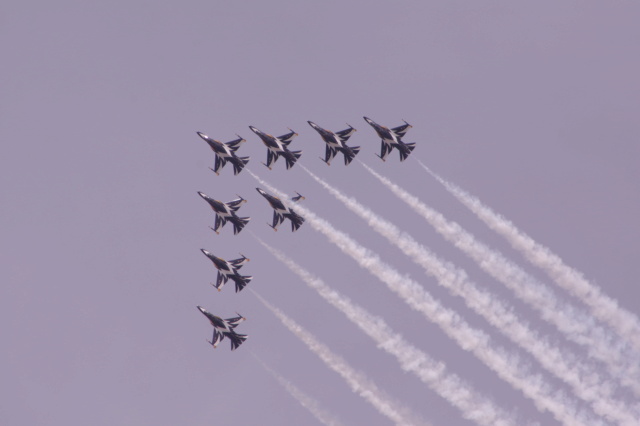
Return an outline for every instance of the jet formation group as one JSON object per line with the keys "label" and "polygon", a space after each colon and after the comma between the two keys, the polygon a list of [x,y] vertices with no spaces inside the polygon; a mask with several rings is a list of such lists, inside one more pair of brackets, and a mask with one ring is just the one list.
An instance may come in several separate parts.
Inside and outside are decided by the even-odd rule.
{"label": "jet formation group", "polygon": [[[326,145],[324,158],[319,158],[328,165],[338,153],[343,154],[345,165],[350,164],[360,150],[360,146],[350,146],[346,143],[357,129],[347,124],[348,128],[337,132],[327,130],[308,120],[309,125],[317,131]],[[267,148],[267,162],[263,163],[269,170],[281,155],[285,159],[286,169],[292,168],[301,156],[302,151],[291,151],[288,146],[298,134],[289,128],[289,133],[276,137],[265,133],[253,126],[248,127],[258,136]],[[403,125],[391,128],[377,124],[368,117],[364,117],[365,121],[372,126],[381,140],[381,151],[378,157],[385,161],[388,155],[394,148],[398,150],[401,162],[406,160],[415,147],[415,143],[406,143],[401,139],[412,126],[405,121]],[[210,168],[217,176],[228,161],[233,165],[234,175],[238,175],[249,161],[249,157],[239,157],[235,153],[246,140],[238,135],[237,139],[224,143],[214,139],[201,132],[196,133],[205,140],[215,154],[214,168]],[[237,211],[246,200],[238,195],[238,198],[225,203],[208,196],[202,192],[197,193],[207,202],[215,214],[215,227],[210,227],[217,235],[228,221],[233,225],[234,235],[240,233],[250,220],[250,217],[239,217]],[[241,275],[238,271],[249,259],[242,255],[239,259],[227,260],[217,257],[205,249],[201,249],[202,253],[209,258],[218,271],[214,286],[219,292],[230,278],[235,284],[235,291],[240,292],[251,280],[253,276]],[[238,324],[246,319],[240,314],[236,317],[223,319],[210,313],[203,307],[197,306],[198,310],[208,318],[214,329],[212,340],[208,341],[214,348],[226,337],[231,341],[231,350],[235,350],[247,339],[247,335],[236,333],[235,328]],[[267,224],[276,231],[278,226],[288,219],[291,224],[292,231],[296,231],[306,220],[279,198],[259,188],[255,189],[266,199],[274,211],[272,224]],[[300,194],[290,199],[297,202],[306,198]]]}

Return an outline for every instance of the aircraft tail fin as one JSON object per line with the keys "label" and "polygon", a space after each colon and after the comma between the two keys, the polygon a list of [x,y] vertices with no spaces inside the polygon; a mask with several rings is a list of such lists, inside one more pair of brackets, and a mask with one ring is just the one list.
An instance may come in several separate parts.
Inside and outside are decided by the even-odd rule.
{"label": "aircraft tail fin", "polygon": [[301,216],[296,213],[292,210],[290,210],[290,214],[288,216],[291,222],[292,228],[292,232],[296,231],[304,222],[306,220]]}
{"label": "aircraft tail fin", "polygon": [[235,283],[235,287],[236,293],[242,291],[247,284],[252,280],[252,276],[240,276],[240,278],[238,279],[234,279]]}
{"label": "aircraft tail fin", "polygon": [[235,157],[236,161],[233,161],[234,171],[234,175],[236,175],[240,173],[244,167],[249,161],[249,157]]}
{"label": "aircraft tail fin", "polygon": [[347,152],[345,151],[344,155],[345,165],[351,164],[350,163],[360,151],[360,146],[355,146],[357,147],[351,147],[351,151]]}
{"label": "aircraft tail fin", "polygon": [[300,157],[302,152],[303,151],[290,151],[289,154],[291,155],[287,155],[285,156],[286,164],[286,168],[289,169],[293,166]]}
{"label": "aircraft tail fin", "polygon": [[247,335],[235,333],[236,332],[231,332],[233,333],[226,333],[226,335],[229,339],[231,342],[231,349],[232,351],[238,348],[248,337]]}
{"label": "aircraft tail fin", "polygon": [[415,148],[416,143],[403,143],[404,149],[399,149],[400,159],[402,161],[404,161]]}
{"label": "aircraft tail fin", "polygon": [[232,222],[234,226],[234,235],[238,234],[250,220],[250,218],[248,217],[240,217],[232,219]]}

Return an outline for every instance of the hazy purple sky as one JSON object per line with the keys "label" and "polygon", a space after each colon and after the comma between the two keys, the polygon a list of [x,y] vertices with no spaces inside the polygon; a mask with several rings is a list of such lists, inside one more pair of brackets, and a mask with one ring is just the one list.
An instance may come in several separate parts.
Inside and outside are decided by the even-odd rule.
{"label": "hazy purple sky", "polygon": [[[458,411],[415,378],[279,262],[252,237],[250,230],[402,333],[404,337],[524,421],[556,422],[469,353],[464,351],[308,225],[292,234],[286,225],[274,233],[267,225],[273,212],[255,190],[257,183],[246,171],[235,177],[228,165],[218,177],[209,170],[215,157],[195,131],[227,142],[239,134],[248,140],[238,153],[252,157],[248,168],[282,190],[306,195],[304,205],[385,258],[506,348],[528,357],[332,197],[297,166],[287,172],[281,159],[271,172],[261,165],[267,150],[247,125],[278,135],[294,128],[300,135],[290,146],[304,151],[299,163],[400,227],[445,258],[464,268],[479,285],[505,297],[536,330],[583,356],[582,348],[570,343],[442,237],[355,162],[346,168],[338,157],[329,168],[318,159],[326,148],[307,120],[336,131],[348,123],[359,129],[349,143],[363,147],[358,158],[499,250],[579,306],[450,195],[416,163],[417,159],[484,201],[593,281],[625,308],[639,315],[640,218],[640,79],[640,7],[633,2],[381,1],[174,2],[120,1],[103,3],[10,1],[0,5],[1,85],[0,92],[0,197],[0,320],[3,326],[0,360],[0,423],[4,425],[304,425],[317,423],[253,357],[252,353],[348,425],[384,425],[389,422],[355,394],[248,291],[236,294],[229,285],[219,294],[210,284],[216,272],[199,248],[229,259],[241,252],[252,259],[242,271],[255,277],[250,285],[398,400],[433,424],[468,425]],[[228,202],[238,193],[249,200],[239,212],[252,218],[245,231],[235,237],[228,226],[217,236],[208,229],[215,218],[196,190]],[[406,141],[418,143],[410,159],[401,164],[395,151],[384,164],[375,156],[381,143],[362,115],[390,126],[411,122]],[[237,329],[251,337],[234,353],[226,341],[214,351],[206,342],[212,328],[196,308],[198,304],[225,318],[239,312],[249,319]],[[531,362],[558,389],[569,389]]]}

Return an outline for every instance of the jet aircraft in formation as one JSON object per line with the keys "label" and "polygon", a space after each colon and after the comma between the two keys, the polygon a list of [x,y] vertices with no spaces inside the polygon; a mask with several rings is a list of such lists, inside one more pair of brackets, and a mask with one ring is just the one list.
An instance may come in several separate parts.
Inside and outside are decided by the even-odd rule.
{"label": "jet aircraft in formation", "polygon": [[[319,133],[326,145],[324,162],[328,165],[340,151],[344,157],[345,165],[349,165],[361,149],[357,146],[351,147],[345,144],[356,130],[351,125],[346,129],[336,132],[324,129],[313,122],[308,120],[309,125]],[[394,148],[398,150],[401,162],[406,160],[415,147],[416,143],[406,143],[401,140],[412,126],[408,123],[392,128],[379,125],[369,118],[364,116],[365,121],[372,126],[382,141],[380,157],[383,161]],[[267,162],[263,164],[270,169],[280,156],[285,158],[287,170],[291,168],[301,156],[301,151],[289,151],[289,144],[298,134],[293,131],[278,137],[267,134],[252,126],[248,127],[258,135],[267,148]],[[196,133],[207,142],[215,154],[215,166],[211,170],[218,174],[228,161],[233,164],[235,176],[239,173],[249,161],[249,157],[237,157],[236,152],[245,140],[238,135],[238,139],[223,143],[211,138],[202,132]],[[201,192],[197,193],[210,205],[216,215],[215,224],[211,229],[218,234],[220,229],[229,221],[234,225],[234,234],[238,234],[251,219],[247,217],[239,217],[236,212],[246,200],[241,197],[225,203],[214,199]],[[228,261],[213,255],[205,249],[200,250],[212,261],[218,272],[215,285],[219,292],[230,278],[235,282],[235,292],[239,292],[252,280],[252,276],[241,276],[238,271],[249,260],[244,255],[240,258]],[[239,313],[237,317],[223,319],[208,312],[202,306],[197,306],[198,310],[207,317],[214,328],[212,340],[208,342],[215,348],[226,337],[231,341],[231,350],[235,350],[247,339],[247,335],[236,333],[234,329],[241,322],[245,320]],[[292,231],[296,231],[306,220],[283,203],[279,198],[259,188],[255,189],[266,199],[274,210],[273,221],[270,227],[277,231],[277,227],[287,219],[291,222]],[[296,191],[297,196],[290,198],[294,203],[306,198]]]}
{"label": "jet aircraft in formation", "polygon": [[206,250],[202,249],[200,250],[211,260],[218,271],[215,287],[220,291],[229,279],[232,279],[235,283],[235,291],[238,292],[242,290],[251,280],[253,276],[243,276],[238,273],[238,271],[249,259],[241,254],[242,257],[237,259],[228,261],[215,256]]}
{"label": "jet aircraft in formation", "polygon": [[239,314],[235,317],[227,319],[223,319],[210,313],[201,306],[197,306],[198,310],[208,318],[212,326],[214,327],[213,332],[212,340],[208,342],[215,348],[226,337],[231,341],[231,350],[233,351],[238,347],[249,337],[246,335],[236,333],[234,329],[240,322],[247,320]]}
{"label": "jet aircraft in formation", "polygon": [[224,143],[211,138],[202,132],[197,132],[198,135],[207,142],[215,154],[215,164],[212,170],[219,176],[219,171],[226,163],[228,161],[232,163],[234,168],[234,175],[237,175],[249,161],[249,157],[238,157],[235,153],[242,143],[247,141],[239,136],[238,139]]}
{"label": "jet aircraft in formation", "polygon": [[326,144],[326,149],[324,162],[329,166],[331,161],[338,152],[342,152],[344,156],[345,165],[347,165],[353,160],[360,150],[360,147],[350,147],[345,143],[356,130],[356,129],[347,124],[350,128],[336,132],[329,131],[323,128],[311,121],[307,123],[318,132]]}
{"label": "jet aircraft in formation", "polygon": [[381,151],[380,157],[384,162],[387,156],[394,148],[398,149],[401,161],[404,161],[409,155],[415,147],[415,143],[404,143],[401,139],[412,126],[405,121],[405,124],[391,129],[385,126],[382,126],[376,123],[368,117],[364,117],[365,121],[373,127],[382,140]]}
{"label": "jet aircraft in formation", "polygon": [[204,200],[208,202],[215,214],[215,224],[213,228],[210,228],[217,234],[219,234],[219,229],[225,225],[227,221],[231,222],[234,227],[234,234],[238,234],[249,221],[250,217],[239,217],[236,213],[242,204],[247,201],[238,195],[239,198],[226,203],[214,199],[201,192],[197,192]]}
{"label": "jet aircraft in formation", "polygon": [[291,209],[286,207],[278,197],[274,196],[259,188],[255,188],[259,193],[266,198],[269,203],[274,210],[273,223],[270,227],[277,231],[277,226],[283,222],[286,218],[291,221],[292,231],[296,231],[304,222],[304,218]]}
{"label": "jet aircraft in formation", "polygon": [[271,165],[281,156],[285,157],[286,164],[286,168],[289,169],[293,166],[300,157],[302,151],[290,151],[288,147],[294,137],[298,136],[298,134],[289,128],[290,132],[281,136],[277,137],[265,133],[261,131],[253,126],[248,126],[252,131],[261,138],[262,141],[268,149],[267,154],[267,163],[262,163],[271,170]]}

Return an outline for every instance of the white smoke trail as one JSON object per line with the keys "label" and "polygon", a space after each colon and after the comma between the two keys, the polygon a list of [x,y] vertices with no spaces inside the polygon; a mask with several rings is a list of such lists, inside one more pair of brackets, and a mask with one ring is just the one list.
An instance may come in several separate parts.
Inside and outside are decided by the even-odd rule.
{"label": "white smoke trail", "polygon": [[415,425],[424,423],[419,416],[413,414],[407,409],[401,406],[377,387],[374,383],[349,365],[346,361],[332,351],[309,332],[286,315],[280,310],[269,303],[254,290],[252,291],[258,299],[279,318],[281,322],[330,368],[342,376],[353,392],[359,395],[372,405],[376,410],[398,425]]}
{"label": "white smoke trail", "polygon": [[[308,223],[315,229],[323,234],[346,254],[350,256],[364,269],[368,271],[387,285],[389,289],[395,292],[410,306],[421,313],[429,320],[439,325],[443,331],[464,349],[470,351],[497,373],[499,377],[531,398],[540,410],[548,410],[563,424],[601,424],[600,420],[578,408],[574,400],[560,391],[552,391],[550,386],[542,376],[529,373],[527,367],[514,355],[506,353],[489,342],[489,336],[479,330],[473,328],[462,318],[454,312],[444,307],[419,285],[380,260],[379,256],[357,243],[347,235],[335,229],[329,222],[320,218],[303,206],[297,205],[296,210],[303,214]],[[288,202],[285,194],[270,185],[249,171],[254,178],[280,196],[283,201]]]}
{"label": "white smoke trail", "polygon": [[[380,348],[395,356],[403,369],[413,373],[433,390],[455,407],[461,411],[462,416],[479,424],[486,425],[506,425],[515,424],[512,417],[476,391],[454,374],[448,373],[445,364],[432,359],[427,355],[404,340],[401,335],[393,331],[381,318],[373,316],[361,307],[353,303],[346,297],[329,287],[321,280],[313,276],[279,251],[260,241],[268,250],[332,305],[344,313],[348,318],[377,343]],[[279,315],[280,320],[284,319]]]}
{"label": "white smoke trail", "polygon": [[438,283],[464,299],[466,304],[498,329],[515,343],[521,346],[539,361],[543,367],[571,386],[575,394],[580,398],[591,403],[595,412],[607,418],[626,424],[633,425],[639,417],[640,413],[633,415],[629,413],[630,409],[620,402],[612,399],[615,383],[608,382],[599,376],[593,365],[587,365],[573,354],[555,346],[530,329],[528,325],[522,322],[509,306],[497,297],[484,290],[479,289],[468,277],[465,271],[458,268],[454,265],[440,259],[430,250],[417,242],[410,236],[402,232],[393,224],[378,216],[351,197],[345,195],[305,168],[300,166],[315,180],[352,211],[366,221],[368,225],[400,249],[415,262],[424,268],[427,273],[437,279]]}
{"label": "white smoke trail", "polygon": [[314,418],[324,425],[329,426],[340,426],[343,424],[336,417],[320,407],[320,404],[315,399],[308,395],[276,372],[268,366],[258,357],[254,353],[254,356],[264,369],[268,371],[289,394],[299,403],[312,414]]}
{"label": "white smoke trail", "polygon": [[561,258],[520,230],[511,222],[493,211],[478,199],[454,184],[443,179],[420,162],[420,165],[442,184],[457,199],[493,230],[502,236],[532,264],[544,270],[550,278],[571,294],[581,300],[588,306],[595,317],[608,324],[622,337],[632,343],[636,349],[640,349],[640,322],[637,316],[618,305],[617,301],[603,293],[601,288],[590,282],[578,271],[565,264]]}
{"label": "white smoke trail", "polygon": [[514,292],[516,296],[540,312],[542,318],[553,325],[569,339],[587,348],[589,355],[605,363],[612,375],[622,383],[636,390],[640,388],[639,366],[636,357],[628,352],[628,346],[611,333],[599,326],[590,315],[566,302],[561,302],[551,290],[498,252],[486,246],[455,222],[449,221],[440,214],[400,187],[363,164],[368,171],[432,225],[436,231],[475,261],[484,270]]}

